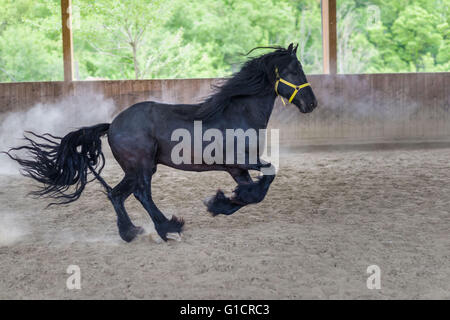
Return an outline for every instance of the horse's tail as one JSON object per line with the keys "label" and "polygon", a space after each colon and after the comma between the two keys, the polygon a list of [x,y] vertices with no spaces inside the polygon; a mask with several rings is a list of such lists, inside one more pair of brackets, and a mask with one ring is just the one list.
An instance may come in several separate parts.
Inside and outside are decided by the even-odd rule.
{"label": "horse's tail", "polygon": [[[105,158],[101,148],[101,141],[100,137],[107,133],[110,124],[103,123],[89,127],[85,127],[69,133],[63,137],[56,137],[48,133],[40,135],[27,131],[25,135],[25,139],[28,143],[22,146],[10,149],[6,154],[12,159],[18,162],[22,166],[21,173],[25,176],[30,177],[44,185],[37,190],[29,194],[40,197],[46,197],[57,199],[57,202],[49,204],[63,204],[75,201],[79,198],[87,183],[93,180],[88,180],[88,169],[102,184],[108,193],[112,188],[99,176],[105,164]],[[10,153],[13,151],[19,151],[21,150],[28,152],[29,158],[21,158]]]}

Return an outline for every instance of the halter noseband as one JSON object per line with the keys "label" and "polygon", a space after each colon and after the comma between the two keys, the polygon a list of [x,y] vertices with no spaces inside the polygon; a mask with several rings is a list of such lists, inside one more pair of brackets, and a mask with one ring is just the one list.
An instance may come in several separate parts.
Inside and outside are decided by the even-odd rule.
{"label": "halter noseband", "polygon": [[294,88],[294,91],[288,101],[290,104],[296,95],[301,89],[305,87],[310,86],[310,83],[305,83],[301,85],[295,85],[281,78],[278,71],[278,69],[276,66],[275,70],[276,76],[275,91],[278,97],[279,95],[280,97],[284,105],[286,106],[286,104],[282,96],[280,96],[278,92],[278,86],[280,82],[290,87]]}

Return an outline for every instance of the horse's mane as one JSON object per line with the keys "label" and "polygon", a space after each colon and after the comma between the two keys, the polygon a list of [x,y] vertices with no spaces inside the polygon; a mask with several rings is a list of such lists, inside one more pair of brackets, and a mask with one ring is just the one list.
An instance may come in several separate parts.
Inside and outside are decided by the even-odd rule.
{"label": "horse's mane", "polygon": [[271,90],[275,80],[275,75],[274,71],[276,66],[281,69],[285,67],[291,60],[291,51],[282,47],[274,46],[269,47],[257,47],[248,52],[246,55],[257,49],[275,49],[273,51],[248,60],[244,64],[240,71],[236,73],[223,84],[215,87],[215,92],[203,101],[195,111],[190,115],[196,120],[206,120],[212,117],[227,108],[234,98],[252,95],[259,95]]}

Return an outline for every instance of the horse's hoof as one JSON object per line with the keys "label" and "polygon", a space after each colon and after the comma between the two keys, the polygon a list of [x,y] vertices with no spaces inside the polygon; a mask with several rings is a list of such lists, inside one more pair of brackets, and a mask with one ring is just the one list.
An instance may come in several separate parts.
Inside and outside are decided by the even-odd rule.
{"label": "horse's hoof", "polygon": [[167,235],[170,234],[177,233],[181,233],[184,225],[184,220],[181,218],[177,218],[177,217],[173,215],[171,219],[159,224],[155,225],[155,228],[158,234],[161,238],[162,240],[167,241],[168,239]]}
{"label": "horse's hoof", "polygon": [[166,235],[167,239],[169,239],[174,240],[179,242],[183,239],[181,239],[181,234],[179,233],[167,233]]}
{"label": "horse's hoof", "polygon": [[125,231],[123,232],[119,231],[119,233],[121,237],[124,241],[129,242],[133,241],[137,236],[144,233],[145,232],[144,228],[140,227],[132,226]]}

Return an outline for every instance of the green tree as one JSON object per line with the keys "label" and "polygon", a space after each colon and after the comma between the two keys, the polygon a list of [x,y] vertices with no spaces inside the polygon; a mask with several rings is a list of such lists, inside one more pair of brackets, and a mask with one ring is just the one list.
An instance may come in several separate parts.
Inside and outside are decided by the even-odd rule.
{"label": "green tree", "polygon": [[[183,31],[170,32],[164,28],[164,24],[171,14],[170,2],[142,0],[142,1],[127,2],[116,0],[95,1],[78,1],[82,15],[81,28],[75,34],[75,56],[81,66],[83,75],[92,75],[111,78],[131,78],[140,79],[150,77],[168,77],[193,76],[194,71],[202,71],[194,67],[189,70],[189,64],[201,63],[208,68],[209,58],[192,45],[182,43]],[[189,72],[182,72],[185,68]]]}
{"label": "green tree", "polygon": [[30,0],[0,0],[0,82],[21,81],[39,81],[62,80],[63,76],[61,34],[60,30],[61,26],[59,1],[55,0],[43,0],[38,2]]}
{"label": "green tree", "polygon": [[[340,72],[348,73],[359,72],[390,72],[449,71],[449,20],[448,12],[450,5],[450,0],[419,0],[415,1],[401,0],[390,1],[386,0],[359,1],[355,0],[339,0],[338,5],[338,40]],[[377,23],[367,23],[371,19],[369,7],[372,6],[379,9],[380,19]]]}
{"label": "green tree", "polygon": [[[256,46],[285,45],[291,42],[299,42],[298,55],[307,73],[322,73],[322,49],[320,0],[196,0],[188,2],[184,0],[142,0],[130,1],[108,0],[73,0],[75,16],[73,35],[74,39],[75,66],[80,79],[95,78],[118,79],[209,77],[227,76],[236,71],[247,57],[241,55]],[[337,16],[338,22],[338,71],[343,73],[450,71],[450,23],[449,18],[450,0],[339,0]],[[62,80],[62,58],[60,0],[0,0],[0,81],[29,81]],[[372,8],[378,9],[380,14],[378,22]]]}

